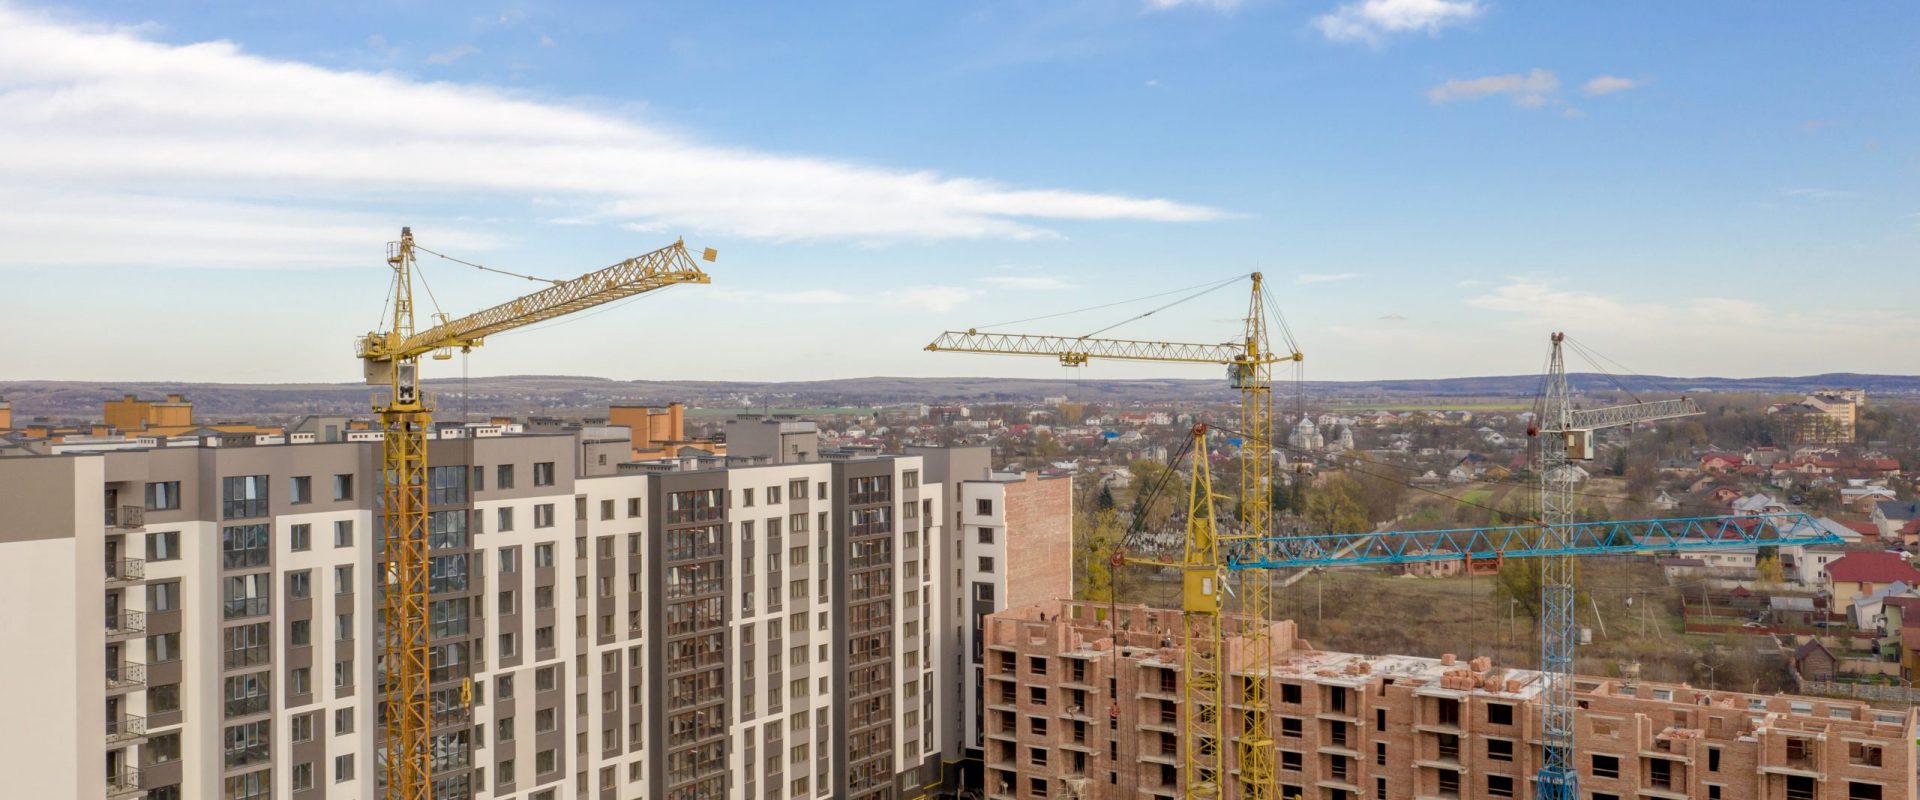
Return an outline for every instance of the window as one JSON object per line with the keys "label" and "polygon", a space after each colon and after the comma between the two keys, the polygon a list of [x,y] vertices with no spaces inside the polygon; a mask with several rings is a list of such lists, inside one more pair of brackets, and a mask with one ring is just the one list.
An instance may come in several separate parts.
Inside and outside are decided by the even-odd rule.
{"label": "window", "polygon": [[533,525],[536,529],[552,527],[555,523],[555,512],[553,504],[542,504],[534,506],[534,521]]}
{"label": "window", "polygon": [[222,530],[222,548],[223,566],[228,569],[267,566],[269,541],[268,526],[264,525],[225,526]]}
{"label": "window", "polygon": [[1848,781],[1848,800],[1883,800],[1883,787],[1878,784],[1855,781]]}
{"label": "window", "polygon": [[338,501],[348,501],[353,499],[354,495],[353,488],[353,474],[335,474],[333,478],[333,500]]}
{"label": "window", "polygon": [[1619,766],[1619,760],[1616,756],[1593,754],[1591,758],[1591,773],[1597,777],[1606,778],[1616,778],[1620,777]]}
{"label": "window", "polygon": [[1376,742],[1376,753],[1375,757],[1376,765],[1381,766],[1386,766],[1388,762],[1387,751],[1387,742]]}
{"label": "window", "polygon": [[995,570],[994,558],[983,556],[978,558],[978,568],[981,573],[993,573]]}
{"label": "window", "polygon": [[351,679],[350,662],[336,662],[334,665],[334,687],[339,688],[346,687],[351,685]]}
{"label": "window", "polygon": [[176,560],[180,557],[179,544],[179,533],[175,531],[166,531],[146,534],[146,561],[165,561]]}
{"label": "window", "polygon": [[496,489],[505,490],[514,488],[514,465],[508,464],[503,464],[496,467]]}
{"label": "window", "polygon": [[613,499],[603,499],[600,504],[600,520],[611,520],[615,518],[615,504]]}
{"label": "window", "polygon": [[1288,771],[1300,771],[1303,767],[1303,762],[1302,753],[1298,751],[1288,751],[1284,750],[1280,751],[1281,761],[1281,769]]}
{"label": "window", "polygon": [[1486,739],[1485,742],[1488,759],[1493,761],[1510,762],[1514,761],[1514,742],[1510,740],[1496,739]]}
{"label": "window", "polygon": [[292,790],[296,792],[310,790],[313,784],[313,771],[311,763],[301,763],[294,766],[292,772]]}
{"label": "window", "polygon": [[536,569],[554,567],[554,546],[550,543],[544,543],[535,545],[534,554],[534,565]]}
{"label": "window", "polygon": [[147,588],[148,598],[147,609],[148,613],[158,613],[178,610],[179,586],[178,580],[165,582],[149,584]]}
{"label": "window", "polygon": [[302,523],[291,525],[289,531],[290,552],[302,552],[311,550],[311,524]]}
{"label": "window", "polygon": [[555,482],[555,462],[538,462],[533,465],[534,486],[552,486]]}
{"label": "window", "polygon": [[630,518],[641,516],[641,499],[636,497],[627,499],[627,505],[626,516]]}
{"label": "window", "polygon": [[180,759],[180,733],[171,733],[151,737],[143,748],[148,766],[175,761]]}
{"label": "window", "polygon": [[353,614],[349,613],[336,614],[336,639],[342,641],[349,641],[354,639]]}
{"label": "window", "polygon": [[990,499],[978,499],[976,502],[976,514],[980,516],[991,516],[993,513],[993,501]]}
{"label": "window", "polygon": [[919,478],[920,476],[918,471],[907,471],[903,473],[903,488],[917,488],[919,485]]}
{"label": "window", "polygon": [[1514,780],[1511,776],[1499,775],[1487,775],[1487,795],[1491,797],[1514,797]]}
{"label": "window", "polygon": [[485,482],[484,478],[485,472],[484,467],[476,465],[471,468],[471,487],[474,492],[484,491],[485,487]]}
{"label": "window", "polygon": [[302,695],[311,693],[311,681],[310,668],[296,668],[289,671],[289,690],[291,694]]}
{"label": "window", "polygon": [[553,773],[557,767],[556,751],[552,749],[540,750],[536,755],[536,773],[541,774]]}
{"label": "window", "polygon": [[513,530],[514,524],[514,519],[513,508],[503,506],[496,509],[496,532],[509,532]]}
{"label": "window", "polygon": [[990,545],[994,543],[994,532],[992,528],[988,527],[979,527],[977,530],[977,537],[978,543]]}
{"label": "window", "polygon": [[147,709],[150,715],[180,711],[179,700],[179,683],[168,684],[151,686],[148,690]]}
{"label": "window", "polygon": [[514,632],[509,631],[499,634],[499,655],[503,658],[510,658],[518,655],[516,636]]}
{"label": "window", "polygon": [[167,482],[149,482],[145,484],[145,507],[149,510],[175,510],[180,508],[180,482],[175,481]]}
{"label": "window", "polygon": [[353,547],[354,529],[352,520],[338,520],[333,523],[334,531],[334,547],[339,548]]}
{"label": "window", "polygon": [[297,647],[309,646],[311,642],[311,620],[292,620],[288,626],[290,646]]}
{"label": "window", "polygon": [[290,719],[290,739],[296,743],[309,741],[313,738],[314,714],[303,714]]}
{"label": "window", "polygon": [[353,594],[353,568],[350,564],[334,567],[334,575],[336,594]]}
{"label": "window", "polygon": [[334,735],[352,734],[354,727],[353,708],[342,708],[334,711]]}
{"label": "window", "polygon": [[266,474],[245,476],[222,477],[222,518],[231,520],[266,516],[268,512],[269,489]]}
{"label": "window", "polygon": [[336,783],[354,779],[354,757],[352,753],[336,757],[334,763],[334,779]]}
{"label": "window", "polygon": [[1490,703],[1486,706],[1488,717],[1488,723],[1496,725],[1513,725],[1514,706],[1508,704]]}
{"label": "window", "polygon": [[825,500],[828,498],[828,482],[822,481],[817,483],[816,499]]}
{"label": "window", "polygon": [[1294,704],[1298,704],[1302,702],[1302,688],[1299,684],[1283,683],[1281,686],[1281,701],[1285,703]]}
{"label": "window", "polygon": [[[496,700],[508,700],[514,698],[514,685],[513,676],[507,675],[496,678]],[[503,727],[510,729],[512,725],[503,723]],[[512,738],[506,735],[503,739]]]}
{"label": "window", "polygon": [[165,634],[151,634],[147,637],[148,657],[148,664],[154,664],[172,662],[178,660],[181,654],[179,633],[167,633]]}
{"label": "window", "polygon": [[557,685],[557,668],[553,667],[540,668],[536,673],[536,691],[550,691],[555,689]]}
{"label": "window", "polygon": [[311,502],[311,476],[295,476],[290,479],[290,504],[305,504]]}
{"label": "window", "polygon": [[1717,772],[1720,768],[1720,757],[1721,753],[1720,748],[1711,747],[1707,749],[1707,756],[1708,760],[1707,767],[1709,772]]}

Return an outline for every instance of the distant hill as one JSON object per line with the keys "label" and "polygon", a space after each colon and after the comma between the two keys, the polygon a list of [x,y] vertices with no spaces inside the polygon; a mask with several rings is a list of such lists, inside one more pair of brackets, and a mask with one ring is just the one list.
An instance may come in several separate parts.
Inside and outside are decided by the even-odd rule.
{"label": "distant hill", "polygon": [[[1052,395],[1092,402],[1226,401],[1233,395],[1223,381],[1210,379],[1113,380],[873,377],[789,382],[666,381],[621,381],[594,377],[522,375],[471,379],[463,401],[460,379],[428,380],[428,390],[438,395],[442,414],[588,413],[602,411],[610,404],[663,404],[674,400],[706,408],[879,406],[907,403],[1032,402]],[[295,416],[314,413],[363,414],[369,411],[371,388],[358,384],[249,384],[137,382],[0,381],[0,396],[12,402],[17,422],[39,417],[98,417],[103,401],[131,393],[150,398],[176,392],[189,396],[202,420]],[[1630,376],[1618,378],[1581,372],[1568,378],[1577,392],[1712,393],[1796,394],[1827,387],[1857,387],[1873,395],[1920,395],[1920,376],[1835,373],[1810,376],[1749,378]],[[1345,403],[1431,401],[1458,399],[1532,399],[1541,384],[1537,374],[1420,380],[1311,381],[1304,387],[1312,400]]]}

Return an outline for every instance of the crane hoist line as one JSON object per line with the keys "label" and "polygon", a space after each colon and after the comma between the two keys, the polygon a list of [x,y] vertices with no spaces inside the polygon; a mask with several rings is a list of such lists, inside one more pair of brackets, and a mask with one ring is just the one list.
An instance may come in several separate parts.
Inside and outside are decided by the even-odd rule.
{"label": "crane hoist line", "polygon": [[[429,704],[428,597],[429,560],[426,438],[432,427],[430,399],[420,389],[419,357],[450,358],[454,349],[466,352],[483,344],[486,337],[674,285],[711,283],[682,241],[454,320],[435,313],[431,327],[416,331],[413,286],[416,248],[410,228],[402,228],[399,240],[388,245],[387,263],[393,274],[390,328],[368,333],[356,342],[356,354],[362,359],[367,384],[388,387],[388,394],[373,403],[383,430],[380,483],[384,549],[376,579],[383,606],[383,712],[385,797],[389,800],[428,800],[432,794],[431,735],[434,712]],[[471,703],[471,684],[462,682],[461,704]],[[718,253],[710,248],[700,252],[699,261],[714,262]]]}

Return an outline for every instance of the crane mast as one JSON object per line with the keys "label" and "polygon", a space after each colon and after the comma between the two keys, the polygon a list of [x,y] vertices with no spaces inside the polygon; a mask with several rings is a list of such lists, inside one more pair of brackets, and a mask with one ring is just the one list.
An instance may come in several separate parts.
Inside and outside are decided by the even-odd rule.
{"label": "crane mast", "polygon": [[[1274,744],[1268,726],[1270,699],[1267,680],[1250,676],[1232,681],[1233,665],[1225,663],[1225,629],[1221,615],[1226,572],[1223,549],[1239,548],[1271,535],[1272,425],[1272,368],[1275,363],[1304,360],[1300,352],[1276,353],[1270,346],[1262,273],[1251,273],[1251,292],[1243,331],[1236,342],[1198,343],[980,332],[976,329],[944,332],[924,349],[934,351],[1056,357],[1063,366],[1085,366],[1091,359],[1226,365],[1230,385],[1239,392],[1240,486],[1235,523],[1223,532],[1215,520],[1210,468],[1205,464],[1207,425],[1194,426],[1190,446],[1198,451],[1189,501],[1185,547],[1177,559],[1132,560],[1136,563],[1180,569],[1183,575],[1183,626],[1186,639],[1182,667],[1185,690],[1185,797],[1202,798],[1224,797],[1229,774],[1237,768],[1239,797],[1278,800]],[[1269,577],[1261,571],[1239,581],[1241,613],[1260,621],[1270,618]],[[1264,624],[1253,624],[1244,632],[1243,659],[1265,658],[1271,647]],[[1240,706],[1240,714],[1227,713],[1229,703]],[[1234,741],[1230,763],[1227,740]],[[1228,718],[1240,720],[1229,729]]]}
{"label": "crane mast", "polygon": [[1594,458],[1593,437],[1595,430],[1700,414],[1697,404],[1687,398],[1577,411],[1572,407],[1563,351],[1564,334],[1554,331],[1540,414],[1530,432],[1537,436],[1538,493],[1540,536],[1549,554],[1541,559],[1541,667],[1545,682],[1542,710],[1543,755],[1537,783],[1540,800],[1579,800],[1574,723],[1574,666],[1577,637],[1574,612],[1576,578],[1573,554],[1574,544],[1564,537],[1574,529],[1576,475],[1573,462]]}
{"label": "crane mast", "polygon": [[[387,800],[431,800],[432,770],[428,594],[430,566],[427,437],[432,426],[430,401],[420,389],[419,358],[432,352],[437,357],[483,345],[484,337],[671,285],[711,281],[680,242],[456,320],[440,317],[433,327],[417,333],[412,283],[416,269],[414,240],[410,228],[402,228],[400,240],[389,244],[387,262],[393,273],[393,311],[387,332],[370,332],[356,343],[369,385],[387,386],[387,397],[374,401],[382,432],[381,496],[383,523],[378,578],[382,600],[384,777]],[[709,247],[700,259],[714,262],[718,254]],[[471,696],[463,685],[462,699]]]}

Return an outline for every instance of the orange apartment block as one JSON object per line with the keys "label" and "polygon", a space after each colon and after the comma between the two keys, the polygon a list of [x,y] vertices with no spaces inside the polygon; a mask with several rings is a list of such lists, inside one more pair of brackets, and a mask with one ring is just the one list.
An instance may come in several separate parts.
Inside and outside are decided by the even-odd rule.
{"label": "orange apartment block", "polygon": [[[1541,677],[1536,671],[1493,667],[1487,660],[1357,655],[1316,650],[1284,621],[1271,623],[1272,660],[1242,651],[1238,637],[1230,641],[1227,662],[1242,679],[1268,680],[1282,797],[1325,799],[1531,798],[1541,755],[1538,736]],[[990,616],[986,639],[985,797],[994,799],[1069,798],[1142,800],[1183,796],[1182,690],[1178,612],[1134,606],[1104,605],[1052,601]],[[1583,797],[1599,800],[1915,800],[1915,709],[1879,710],[1859,702],[1701,690],[1682,685],[1582,677],[1576,685],[1578,754]],[[1240,798],[1238,783],[1230,781],[1222,797]],[[1228,618],[1229,630],[1244,630],[1245,620]],[[1242,681],[1228,681],[1232,703]]]}
{"label": "orange apartment block", "polygon": [[8,431],[12,429],[12,412],[10,402],[0,398],[0,432]]}
{"label": "orange apartment block", "polygon": [[609,408],[608,425],[623,426],[629,428],[633,460],[642,461],[673,457],[686,447],[717,455],[725,455],[724,446],[712,441],[687,439],[685,431],[685,405],[674,401],[665,407],[615,405]]}
{"label": "orange apartment block", "polygon": [[126,394],[122,400],[109,400],[104,403],[103,421],[107,426],[126,432],[144,431],[150,428],[190,428],[193,424],[193,404],[181,394],[168,394],[165,400],[155,401],[142,400],[132,394]]}

